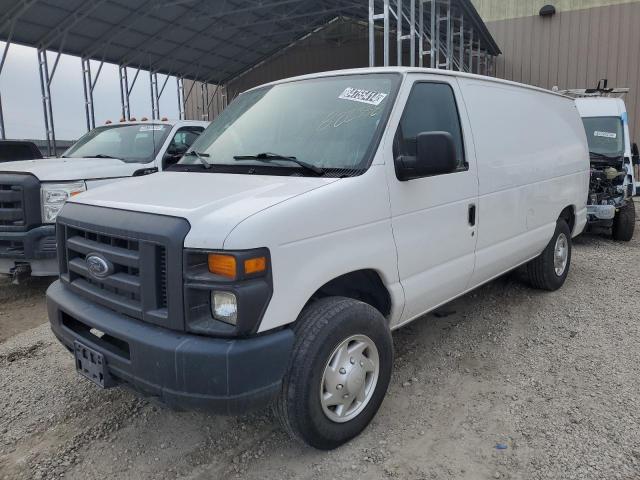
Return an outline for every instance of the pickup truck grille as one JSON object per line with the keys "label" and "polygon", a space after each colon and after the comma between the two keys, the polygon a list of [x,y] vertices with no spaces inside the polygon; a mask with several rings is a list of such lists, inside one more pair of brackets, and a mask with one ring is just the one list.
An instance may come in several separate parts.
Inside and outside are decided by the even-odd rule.
{"label": "pickup truck grille", "polygon": [[40,183],[34,176],[27,174],[0,174],[0,231],[25,231],[41,223],[40,214]]}
{"label": "pickup truck grille", "polygon": [[[169,224],[186,221],[169,217],[107,209],[74,204],[67,204],[58,220],[57,229],[61,278],[75,292],[102,306],[139,320],[170,328],[181,329],[183,325],[181,283],[181,248],[175,248],[175,242],[182,244],[187,226],[178,238],[140,232],[134,230],[114,228],[118,223],[118,219],[123,219],[128,225],[147,226],[154,223],[162,224],[162,219],[166,218]],[[98,226],[76,221],[73,215],[67,215],[68,211],[80,210],[85,218],[84,211],[96,211],[95,219],[104,218],[109,227]],[[104,277],[97,276],[89,270],[87,259],[91,254],[106,260],[110,268]],[[116,220],[110,221],[97,211],[107,211]],[[144,221],[145,217],[152,217],[153,222]],[[133,218],[127,220],[127,214]]]}
{"label": "pickup truck grille", "polygon": [[7,227],[17,227],[25,225],[23,202],[23,185],[7,184],[0,184],[0,226]]}

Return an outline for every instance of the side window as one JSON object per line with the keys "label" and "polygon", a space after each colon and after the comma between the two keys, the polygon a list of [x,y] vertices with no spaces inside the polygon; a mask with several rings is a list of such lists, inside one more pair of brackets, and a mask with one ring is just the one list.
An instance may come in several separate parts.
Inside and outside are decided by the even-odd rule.
{"label": "side window", "polygon": [[169,146],[169,150],[185,150],[189,148],[193,143],[197,137],[201,134],[204,129],[205,128],[193,126],[191,127],[183,127],[178,130],[171,141]]}
{"label": "side window", "polygon": [[449,85],[442,83],[419,82],[414,85],[406,105],[394,143],[394,156],[403,155],[416,156],[416,138],[419,133],[437,131],[444,131],[450,133],[454,140],[459,169],[466,169],[460,121],[453,91]]}
{"label": "side window", "polygon": [[200,134],[204,131],[204,127],[191,126],[178,129],[171,140],[163,159],[163,168],[165,168],[176,163],[189,148]]}

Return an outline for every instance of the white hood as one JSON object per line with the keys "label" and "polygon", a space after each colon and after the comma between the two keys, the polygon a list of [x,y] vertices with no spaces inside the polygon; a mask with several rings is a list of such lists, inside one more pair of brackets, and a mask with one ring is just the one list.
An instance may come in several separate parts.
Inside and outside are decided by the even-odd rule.
{"label": "white hood", "polygon": [[214,248],[222,248],[224,240],[234,227],[248,217],[288,199],[337,181],[337,178],[324,178],[184,172],[165,172],[143,177],[135,177],[110,184],[81,194],[73,198],[70,202],[87,204],[117,209],[146,212],[184,218],[190,222],[192,229],[187,238],[194,236],[206,236],[206,244]]}
{"label": "white hood", "polygon": [[11,172],[30,173],[37,177],[41,182],[58,181],[87,180],[126,177],[131,176],[136,170],[153,167],[153,163],[127,163],[117,159],[99,158],[51,158],[47,159],[29,160],[1,163],[0,172]]}

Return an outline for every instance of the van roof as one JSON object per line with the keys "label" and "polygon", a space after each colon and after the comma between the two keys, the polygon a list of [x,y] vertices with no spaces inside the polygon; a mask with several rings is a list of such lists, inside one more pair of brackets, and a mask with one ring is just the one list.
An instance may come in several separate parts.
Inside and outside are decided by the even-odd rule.
{"label": "van roof", "polygon": [[559,97],[566,98],[573,101],[573,98],[561,94],[547,89],[503,79],[475,74],[450,70],[414,67],[373,67],[349,69],[320,72],[282,79],[260,85],[248,90],[248,91],[265,86],[286,83],[294,81],[344,75],[352,75],[374,73],[398,73],[404,75],[412,73],[429,74],[467,78],[515,86],[553,95]]}

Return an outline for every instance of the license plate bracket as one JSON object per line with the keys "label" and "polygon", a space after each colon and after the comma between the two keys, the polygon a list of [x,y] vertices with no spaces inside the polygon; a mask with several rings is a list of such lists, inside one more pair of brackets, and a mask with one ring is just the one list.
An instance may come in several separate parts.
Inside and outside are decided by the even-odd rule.
{"label": "license plate bracket", "polygon": [[106,389],[115,385],[107,370],[104,355],[89,347],[77,341],[74,341],[74,352],[76,367],[78,373],[88,379],[101,388]]}

